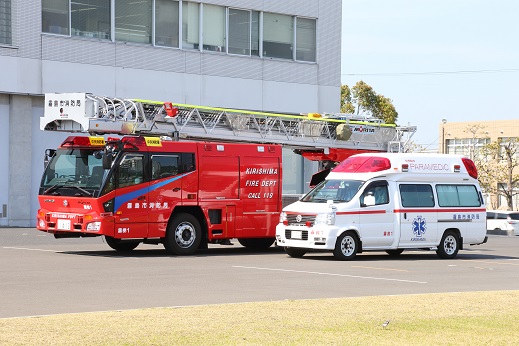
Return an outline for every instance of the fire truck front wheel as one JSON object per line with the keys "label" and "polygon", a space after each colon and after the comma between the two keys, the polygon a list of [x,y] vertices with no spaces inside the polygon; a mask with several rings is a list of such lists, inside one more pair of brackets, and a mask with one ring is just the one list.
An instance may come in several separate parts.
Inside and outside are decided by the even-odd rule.
{"label": "fire truck front wheel", "polygon": [[191,214],[181,213],[174,217],[174,218],[168,227],[167,233],[164,242],[164,247],[169,253],[177,255],[189,255],[194,253],[200,244],[202,236],[201,226],[197,218]]}

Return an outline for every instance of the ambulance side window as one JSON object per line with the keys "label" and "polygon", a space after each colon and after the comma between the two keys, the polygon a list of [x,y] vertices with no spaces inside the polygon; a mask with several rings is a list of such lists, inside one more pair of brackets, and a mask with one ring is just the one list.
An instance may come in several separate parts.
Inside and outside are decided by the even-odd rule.
{"label": "ambulance side window", "polygon": [[399,187],[402,205],[404,207],[434,207],[435,203],[434,200],[433,191],[431,185],[425,184],[401,184]]}
{"label": "ambulance side window", "polygon": [[366,207],[368,206],[388,204],[389,202],[388,183],[385,181],[377,181],[369,184],[364,191],[360,198],[360,202],[362,207]]}
{"label": "ambulance side window", "polygon": [[474,185],[445,185],[437,185],[436,189],[438,197],[438,202],[440,207],[477,207],[481,206],[481,201],[477,190]]}

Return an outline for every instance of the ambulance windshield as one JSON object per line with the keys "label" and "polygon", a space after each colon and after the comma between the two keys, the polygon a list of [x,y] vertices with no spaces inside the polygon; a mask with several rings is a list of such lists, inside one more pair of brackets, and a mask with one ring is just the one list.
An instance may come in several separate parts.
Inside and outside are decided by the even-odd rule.
{"label": "ambulance windshield", "polygon": [[82,196],[93,196],[101,187],[103,179],[107,172],[102,166],[102,157],[99,153],[99,149],[60,149],[56,151],[56,155],[51,159],[44,172],[40,187],[40,194],[47,195]]}
{"label": "ambulance windshield", "polygon": [[351,180],[325,180],[320,183],[300,200],[304,202],[325,203],[329,200],[333,200],[335,203],[348,202],[352,199],[364,183],[363,181]]}

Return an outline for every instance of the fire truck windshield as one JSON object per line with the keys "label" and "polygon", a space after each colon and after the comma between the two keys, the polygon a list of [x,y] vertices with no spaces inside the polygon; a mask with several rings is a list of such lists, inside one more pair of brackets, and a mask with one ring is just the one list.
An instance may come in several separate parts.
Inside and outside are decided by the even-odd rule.
{"label": "fire truck windshield", "polygon": [[102,168],[102,155],[100,155],[99,149],[58,149],[46,168],[40,186],[40,194],[44,196],[48,194],[70,196],[91,196],[98,195],[107,172]]}
{"label": "fire truck windshield", "polygon": [[300,200],[303,202],[312,202],[317,203],[321,202],[325,203],[329,200],[332,200],[337,203],[348,202],[353,198],[364,182],[355,180],[325,180],[320,183]]}

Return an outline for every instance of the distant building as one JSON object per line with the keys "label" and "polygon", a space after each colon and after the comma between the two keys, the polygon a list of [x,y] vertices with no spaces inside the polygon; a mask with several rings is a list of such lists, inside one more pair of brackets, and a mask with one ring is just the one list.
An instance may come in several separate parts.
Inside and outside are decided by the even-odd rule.
{"label": "distant building", "polygon": [[[485,121],[459,122],[447,122],[440,124],[439,131],[440,144],[438,152],[452,154],[461,154],[472,158],[478,153],[478,149],[489,143],[505,141],[510,138],[519,138],[519,120],[489,120]],[[487,203],[489,209],[504,209],[508,208],[507,204],[504,198],[493,195],[487,194]],[[519,206],[519,197],[517,194],[513,202],[513,209],[517,210]],[[505,182],[500,182],[496,181],[495,184],[502,184]]]}

